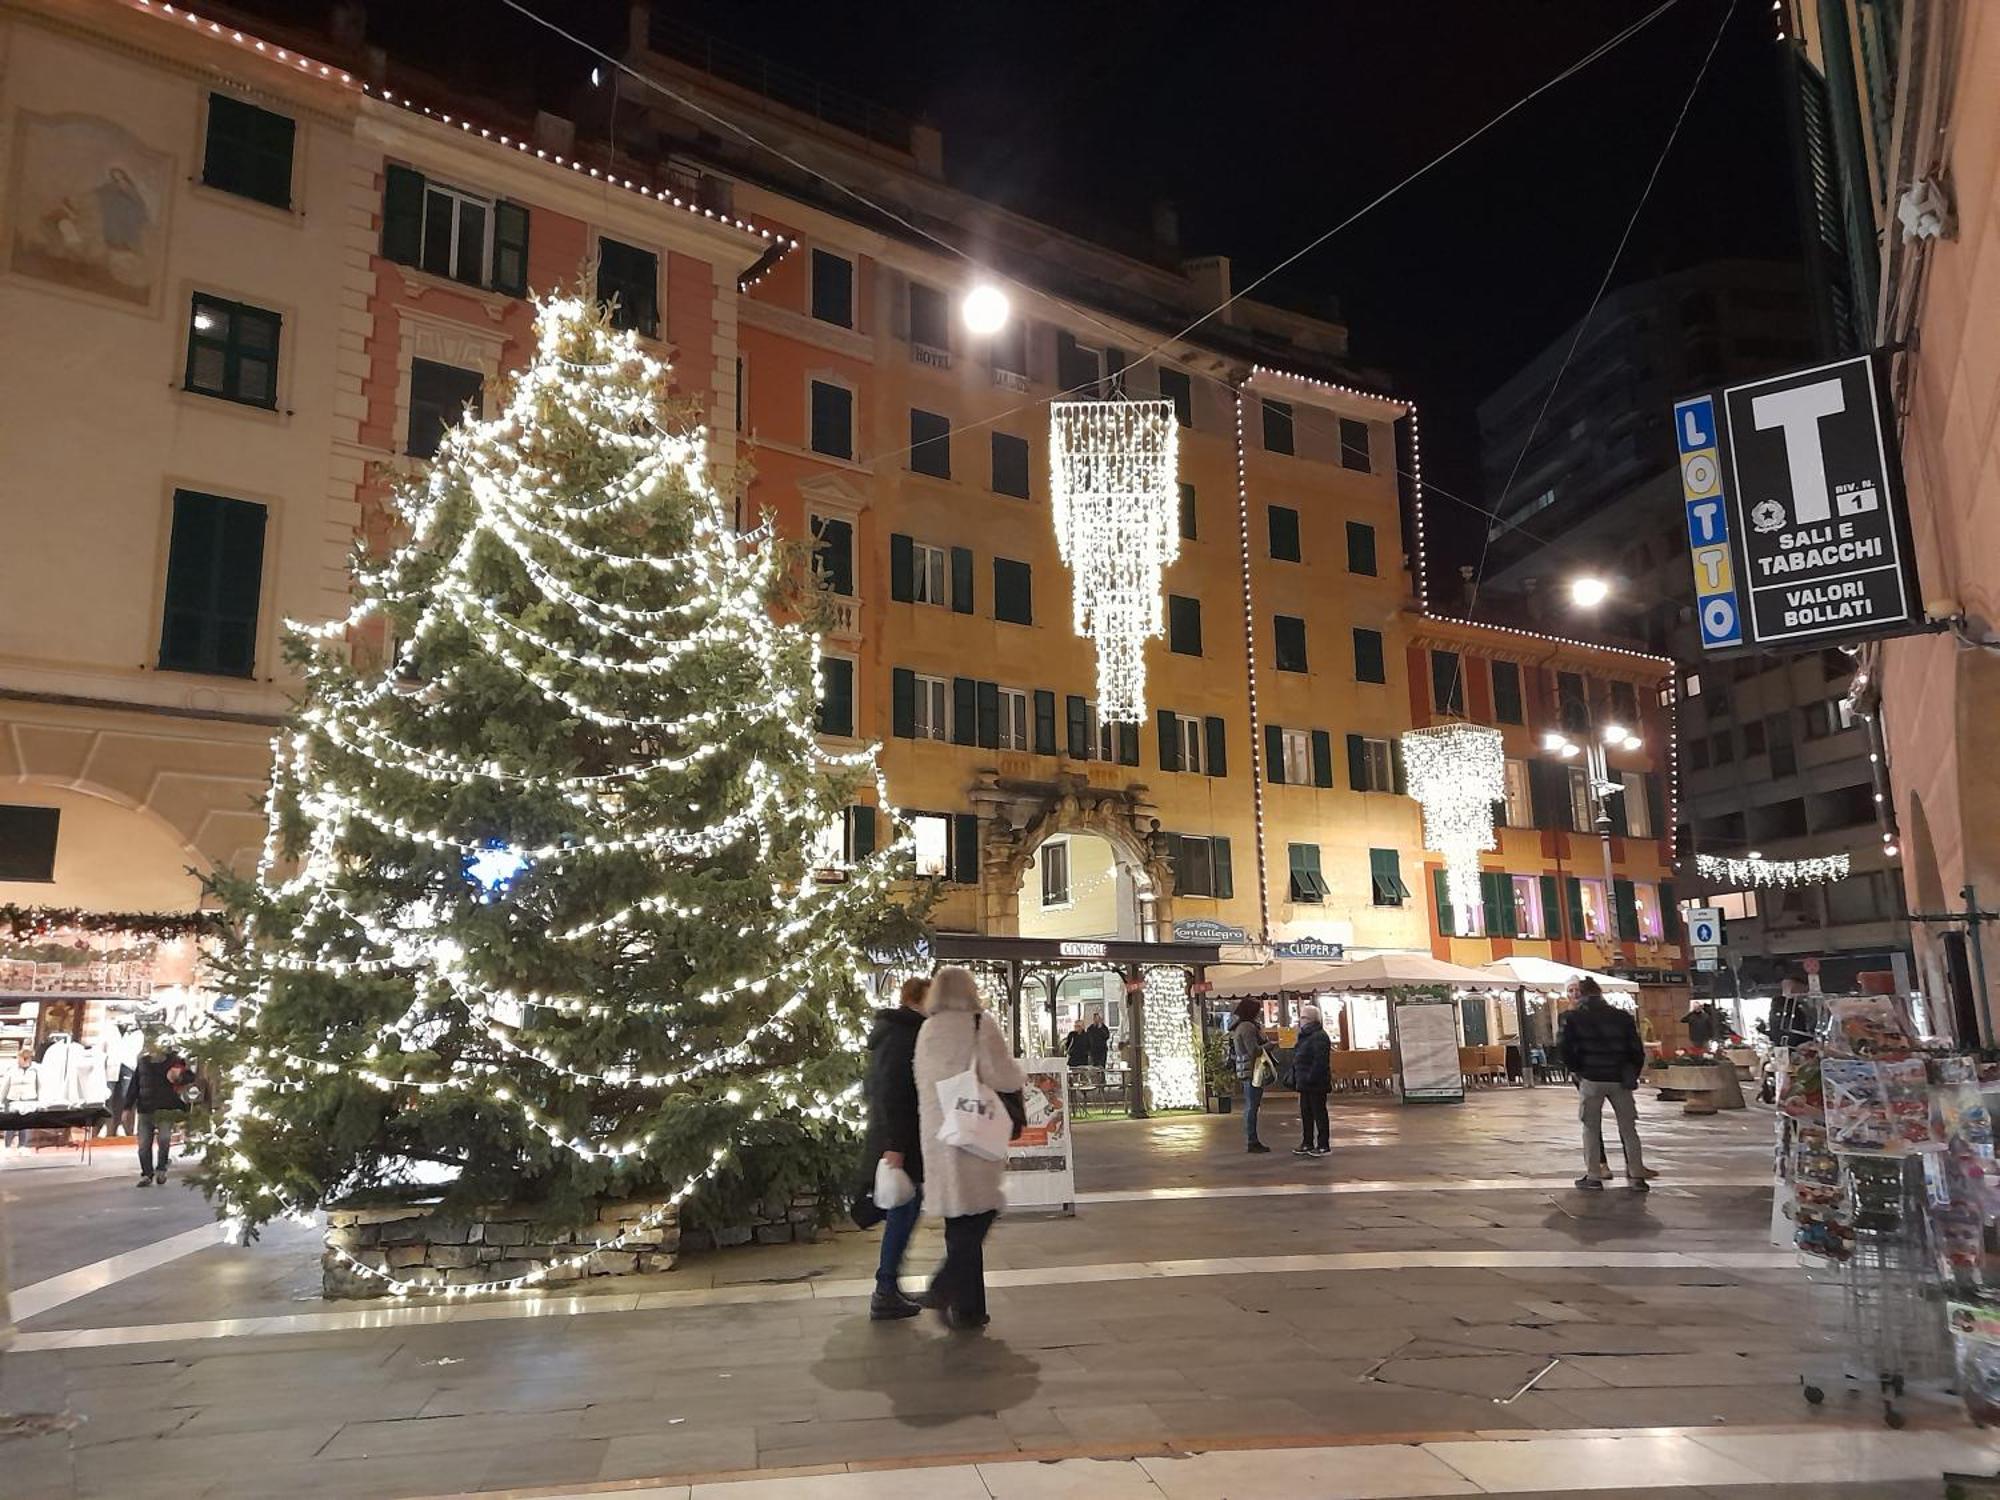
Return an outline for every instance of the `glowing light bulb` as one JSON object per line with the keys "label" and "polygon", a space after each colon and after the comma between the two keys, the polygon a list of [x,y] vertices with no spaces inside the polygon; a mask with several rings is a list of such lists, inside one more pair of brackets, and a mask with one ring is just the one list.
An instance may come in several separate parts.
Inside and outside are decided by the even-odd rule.
{"label": "glowing light bulb", "polygon": [[994,335],[1007,325],[1011,311],[1010,300],[1004,292],[991,283],[981,283],[967,292],[961,303],[961,315],[967,330],[976,336],[983,337]]}
{"label": "glowing light bulb", "polygon": [[1610,592],[1610,585],[1601,578],[1585,576],[1573,580],[1570,586],[1572,602],[1579,607],[1592,608],[1604,602]]}

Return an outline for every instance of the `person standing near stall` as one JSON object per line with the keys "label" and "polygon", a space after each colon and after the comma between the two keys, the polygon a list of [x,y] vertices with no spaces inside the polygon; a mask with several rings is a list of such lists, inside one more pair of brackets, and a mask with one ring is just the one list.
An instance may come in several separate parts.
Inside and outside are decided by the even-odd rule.
{"label": "person standing near stall", "polygon": [[1266,1154],[1270,1149],[1259,1140],[1258,1123],[1260,1105],[1272,1066],[1269,1056],[1270,1045],[1261,1026],[1262,1001],[1253,997],[1241,1000],[1234,1009],[1235,1018],[1229,1030],[1231,1053],[1237,1077],[1241,1080],[1244,1092],[1244,1125],[1247,1153]]}
{"label": "person standing near stall", "polygon": [[1089,1066],[1101,1069],[1107,1067],[1110,1039],[1110,1031],[1104,1020],[1101,1012],[1093,1012],[1087,1030],[1089,1041]]}
{"label": "person standing near stall", "polygon": [[137,1147],[141,1173],[138,1186],[166,1184],[175,1116],[186,1113],[187,1106],[180,1091],[187,1067],[184,1059],[174,1053],[156,1053],[149,1044],[135,1065],[130,1094],[137,1118]]}
{"label": "person standing near stall", "polygon": [[1300,1011],[1301,1020],[1291,1064],[1294,1084],[1300,1103],[1302,1140],[1292,1154],[1322,1159],[1330,1153],[1330,1126],[1328,1103],[1331,1087],[1330,1040],[1317,1005],[1305,1004]]}

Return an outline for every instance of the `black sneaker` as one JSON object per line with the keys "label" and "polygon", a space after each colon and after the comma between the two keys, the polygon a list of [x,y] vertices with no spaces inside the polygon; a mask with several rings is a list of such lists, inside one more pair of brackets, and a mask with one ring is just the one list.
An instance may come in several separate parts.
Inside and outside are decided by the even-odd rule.
{"label": "black sneaker", "polygon": [[1303,1145],[1293,1149],[1291,1154],[1298,1156],[1310,1156],[1314,1154],[1312,1148]]}
{"label": "black sneaker", "polygon": [[1330,1149],[1321,1147],[1313,1149],[1307,1154],[1316,1159],[1324,1158],[1330,1155]]}
{"label": "black sneaker", "polygon": [[971,1332],[983,1330],[990,1324],[990,1315],[977,1315],[961,1312],[955,1309],[947,1309],[944,1314],[945,1321],[948,1327],[954,1331]]}
{"label": "black sneaker", "polygon": [[152,1177],[150,1173],[141,1176],[138,1180],[137,1186],[144,1188],[152,1183]]}
{"label": "black sneaker", "polygon": [[1645,1194],[1650,1192],[1650,1184],[1643,1178],[1633,1178],[1628,1185],[1633,1193]]}
{"label": "black sneaker", "polygon": [[923,1310],[920,1303],[903,1295],[900,1291],[886,1292],[878,1289],[871,1296],[869,1312],[871,1320],[877,1321],[898,1320],[916,1316]]}
{"label": "black sneaker", "polygon": [[1601,1192],[1603,1188],[1603,1183],[1593,1175],[1587,1175],[1576,1180],[1574,1185],[1578,1189],[1589,1192]]}
{"label": "black sneaker", "polygon": [[168,1175],[164,1169],[155,1174],[154,1180],[156,1185],[161,1186],[167,1185]]}
{"label": "black sneaker", "polygon": [[1246,1148],[1247,1152],[1253,1154],[1269,1154],[1270,1148],[1260,1142],[1250,1142]]}

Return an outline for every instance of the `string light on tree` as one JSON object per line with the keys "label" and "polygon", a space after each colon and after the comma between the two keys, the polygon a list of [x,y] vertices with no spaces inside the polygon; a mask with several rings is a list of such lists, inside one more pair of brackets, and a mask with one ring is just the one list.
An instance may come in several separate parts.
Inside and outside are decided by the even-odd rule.
{"label": "string light on tree", "polygon": [[1074,628],[1097,646],[1097,710],[1104,721],[1137,723],[1146,715],[1144,642],[1163,633],[1162,583],[1164,568],[1178,556],[1177,420],[1172,402],[1119,400],[1058,401],[1051,404],[1051,508],[1060,555],[1071,571]]}
{"label": "string light on tree", "polygon": [[1497,846],[1492,807],[1505,796],[1505,757],[1499,729],[1460,721],[1408,730],[1401,737],[1409,792],[1422,806],[1425,846],[1444,855],[1449,900],[1456,911],[1477,911],[1481,900],[1479,854]]}
{"label": "string light on tree", "polygon": [[1745,859],[1697,854],[1695,860],[1697,872],[1703,879],[1732,887],[1789,887],[1821,884],[1846,878],[1850,871],[1850,856],[1846,853],[1792,860],[1770,860],[1754,853]]}

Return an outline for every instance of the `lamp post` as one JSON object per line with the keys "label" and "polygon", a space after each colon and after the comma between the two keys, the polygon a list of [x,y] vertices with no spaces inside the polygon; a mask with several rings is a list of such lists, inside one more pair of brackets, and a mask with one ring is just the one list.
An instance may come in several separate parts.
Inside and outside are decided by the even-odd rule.
{"label": "lamp post", "polygon": [[1644,744],[1638,733],[1612,722],[1602,727],[1601,736],[1575,739],[1559,731],[1549,731],[1544,738],[1544,747],[1570,760],[1583,755],[1594,812],[1594,824],[1600,839],[1604,874],[1604,898],[1606,927],[1615,941],[1617,934],[1614,897],[1615,883],[1612,847],[1612,823],[1609,813],[1610,797],[1623,794],[1624,786],[1610,776],[1607,750],[1614,747],[1634,751]]}

